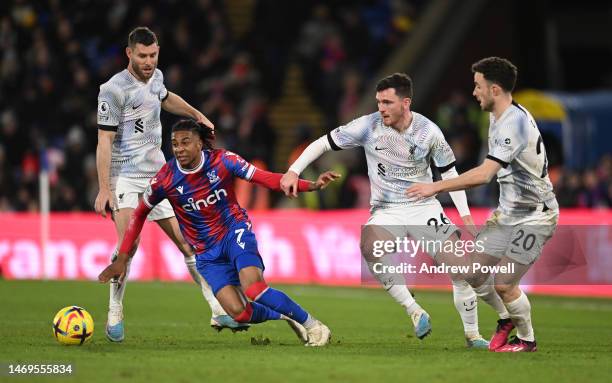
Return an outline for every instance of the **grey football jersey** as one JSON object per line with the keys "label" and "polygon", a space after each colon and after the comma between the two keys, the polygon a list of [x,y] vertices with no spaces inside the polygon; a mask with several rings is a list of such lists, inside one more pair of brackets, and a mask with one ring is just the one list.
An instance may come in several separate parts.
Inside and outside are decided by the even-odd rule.
{"label": "grey football jersey", "polygon": [[500,195],[499,202],[501,211],[509,215],[522,215],[531,213],[537,206],[543,203],[550,209],[554,209],[558,207],[551,182],[548,176],[546,152],[541,136],[535,121],[528,111],[520,105],[513,103],[496,122],[491,113],[488,142],[489,151],[487,157],[500,163],[502,167],[497,174],[497,179],[500,186]]}
{"label": "grey football jersey", "polygon": [[164,85],[162,72],[157,68],[147,83],[140,82],[126,69],[114,75],[108,82],[101,85],[98,100],[97,120],[99,125],[116,126],[117,130],[112,147],[111,166],[110,173],[111,177],[144,178],[152,178],[166,161],[161,149],[162,135],[162,128],[160,119],[161,103],[167,96],[168,92]]}
{"label": "grey football jersey", "polygon": [[380,113],[376,112],[356,119],[346,125],[337,128],[328,134],[328,139],[333,149],[343,149],[355,147],[363,147],[366,157],[371,188],[371,198],[370,203],[372,207],[388,207],[400,205],[424,205],[433,203],[435,197],[424,199],[410,198],[405,193],[407,188],[414,183],[432,183],[432,175],[429,161],[433,159],[434,165],[444,171],[454,166],[455,160],[454,154],[437,125],[419,113],[413,112],[413,119],[410,127],[401,133],[391,127],[384,125]]}

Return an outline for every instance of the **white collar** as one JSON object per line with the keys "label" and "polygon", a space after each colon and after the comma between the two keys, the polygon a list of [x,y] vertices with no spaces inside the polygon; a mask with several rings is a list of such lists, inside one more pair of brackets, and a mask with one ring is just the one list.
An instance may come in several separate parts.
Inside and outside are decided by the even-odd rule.
{"label": "white collar", "polygon": [[176,163],[178,168],[181,173],[186,174],[192,174],[197,172],[201,170],[204,164],[205,160],[205,154],[202,150],[201,155],[201,159],[199,164],[193,169],[183,169],[177,159],[175,158]]}
{"label": "white collar", "polygon": [[518,107],[518,106],[513,103],[511,103],[504,111],[500,116],[499,119],[495,119],[495,117],[492,113],[494,122],[496,124],[500,121],[504,119],[510,112],[513,107],[519,108]]}

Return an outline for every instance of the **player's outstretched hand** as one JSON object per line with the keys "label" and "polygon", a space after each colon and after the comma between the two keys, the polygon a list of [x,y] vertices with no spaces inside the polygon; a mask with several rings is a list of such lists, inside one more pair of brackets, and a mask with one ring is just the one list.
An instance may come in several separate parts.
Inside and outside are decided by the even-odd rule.
{"label": "player's outstretched hand", "polygon": [[214,131],[215,127],[213,123],[200,112],[198,111],[196,122],[201,123],[208,127]]}
{"label": "player's outstretched hand", "polygon": [[126,272],[127,266],[126,262],[117,259],[108,266],[99,274],[98,278],[99,282],[103,283],[107,283],[109,281],[114,278],[119,278],[119,282],[122,283]]}
{"label": "player's outstretched hand", "polygon": [[342,176],[339,173],[331,171],[327,171],[319,175],[317,180],[313,185],[313,189],[311,190],[319,190],[324,189],[332,182]]}
{"label": "player's outstretched hand", "polygon": [[95,204],[94,205],[96,213],[102,215],[105,219],[108,211],[114,211],[114,200],[110,196],[110,191],[100,189],[98,194],[95,200]]}
{"label": "player's outstretched hand", "polygon": [[434,184],[415,183],[407,189],[405,193],[408,197],[420,199],[427,198],[433,196],[437,193]]}
{"label": "player's outstretched hand", "polygon": [[287,197],[292,198],[296,198],[298,195],[298,176],[295,172],[288,170],[282,177],[280,181],[280,185],[281,189]]}

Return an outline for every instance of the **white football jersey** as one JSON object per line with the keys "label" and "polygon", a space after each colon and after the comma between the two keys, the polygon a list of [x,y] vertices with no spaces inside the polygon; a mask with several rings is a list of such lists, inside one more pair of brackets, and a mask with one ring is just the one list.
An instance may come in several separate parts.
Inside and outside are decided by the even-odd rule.
{"label": "white football jersey", "polygon": [[164,85],[162,72],[157,68],[147,83],[140,82],[126,69],[115,75],[108,81],[100,86],[98,100],[97,123],[102,126],[117,127],[117,132],[113,142],[110,174],[111,178],[118,176],[132,178],[152,178],[166,161],[161,149],[162,137],[162,128],[160,119],[161,103],[167,96],[168,92]]}
{"label": "white football jersey", "polygon": [[487,157],[500,163],[502,167],[497,174],[497,179],[500,186],[500,195],[499,202],[501,211],[509,215],[519,215],[530,214],[539,205],[543,203],[550,209],[557,209],[558,207],[551,182],[548,176],[546,152],[542,138],[535,121],[528,111],[515,102],[496,121],[491,113],[488,142],[489,151]]}
{"label": "white football jersey", "polygon": [[357,147],[363,147],[365,151],[371,188],[371,198],[370,203],[372,207],[388,207],[402,205],[423,205],[435,203],[434,197],[424,199],[410,198],[405,193],[408,187],[415,183],[432,183],[432,176],[430,165],[430,159],[443,172],[454,166],[455,160],[454,154],[437,125],[419,113],[412,112],[413,118],[410,127],[401,133],[391,127],[384,125],[380,113],[376,112],[356,119],[346,125],[337,128],[328,134],[328,139],[332,148],[336,150]]}

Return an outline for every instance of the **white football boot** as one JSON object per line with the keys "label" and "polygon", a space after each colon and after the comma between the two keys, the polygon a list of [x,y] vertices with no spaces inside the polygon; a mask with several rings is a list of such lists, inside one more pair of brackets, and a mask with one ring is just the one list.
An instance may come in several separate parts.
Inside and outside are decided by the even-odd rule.
{"label": "white football boot", "polygon": [[325,346],[330,342],[331,338],[331,331],[326,325],[321,322],[317,320],[315,325],[307,330],[307,335],[308,341],[304,346],[314,347]]}
{"label": "white football boot", "polygon": [[286,320],[288,324],[297,336],[301,343],[304,344],[308,343],[308,333],[306,329],[300,324],[296,321],[289,318],[286,319]]}

